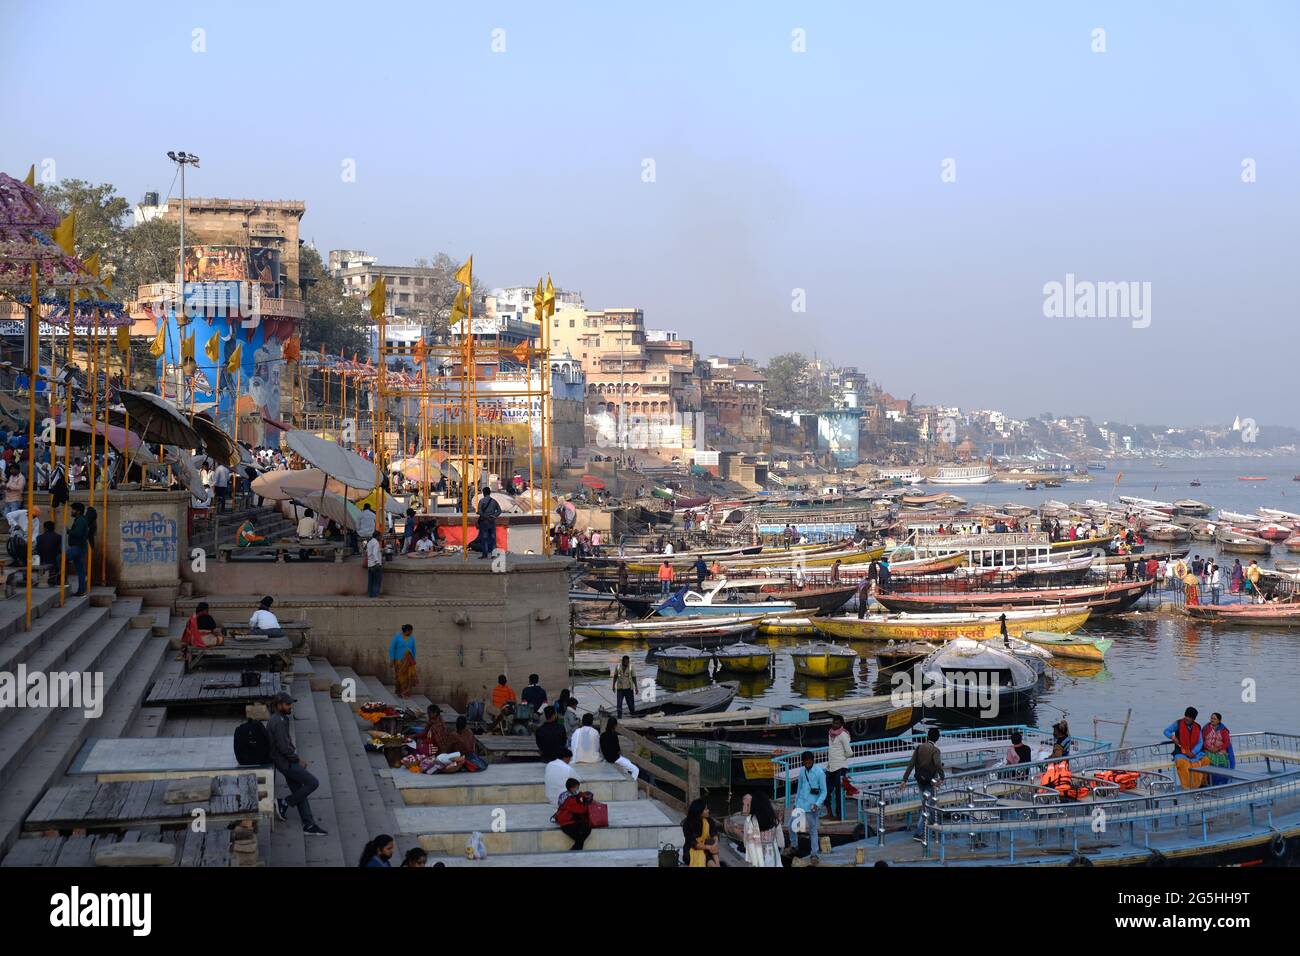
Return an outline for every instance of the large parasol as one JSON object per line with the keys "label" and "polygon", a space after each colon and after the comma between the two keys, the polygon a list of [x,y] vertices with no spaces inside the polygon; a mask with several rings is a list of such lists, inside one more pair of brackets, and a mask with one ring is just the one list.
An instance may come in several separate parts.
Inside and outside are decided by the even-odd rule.
{"label": "large parasol", "polygon": [[175,445],[182,448],[193,449],[206,447],[202,436],[190,423],[186,416],[170,403],[158,396],[148,392],[120,390],[117,395],[130,417],[131,429],[147,442]]}
{"label": "large parasol", "polygon": [[319,514],[324,515],[346,530],[356,531],[361,511],[357,506],[339,494],[328,492],[316,492],[316,493],[293,498],[295,501]]}
{"label": "large parasol", "polygon": [[373,463],[352,452],[345,450],[333,442],[301,430],[292,430],[284,434],[284,443],[308,463],[348,487],[368,491],[376,488],[376,467]]}
{"label": "large parasol", "polygon": [[359,489],[351,489],[317,469],[284,470],[267,471],[253,481],[251,488],[254,493],[269,500],[285,500],[300,499],[323,491],[346,496],[353,499],[366,497],[369,492]]}
{"label": "large parasol", "polygon": [[233,467],[241,462],[240,449],[233,438],[205,413],[193,415],[192,424],[203,440],[203,446],[207,455],[215,462],[224,464],[228,467]]}

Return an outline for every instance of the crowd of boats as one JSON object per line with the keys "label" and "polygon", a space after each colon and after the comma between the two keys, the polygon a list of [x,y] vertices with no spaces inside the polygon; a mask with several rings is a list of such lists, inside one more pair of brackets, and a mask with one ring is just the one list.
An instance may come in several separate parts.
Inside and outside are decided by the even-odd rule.
{"label": "crowd of boats", "polygon": [[[1294,541],[1300,530],[1300,516],[1266,508],[1252,516],[1218,512],[1198,501],[1163,502],[1127,496],[1112,502],[1045,502],[1040,508],[971,506],[946,496],[911,506],[905,493],[813,510],[755,502],[691,502],[694,515],[711,514],[717,533],[652,540],[589,556],[581,565],[570,595],[578,610],[574,632],[576,642],[632,642],[645,647],[663,682],[718,679],[711,692],[684,710],[671,704],[638,715],[634,727],[658,735],[795,744],[821,731],[833,710],[850,715],[855,738],[900,733],[937,710],[979,715],[988,697],[953,704],[959,686],[992,689],[1004,714],[1033,700],[1049,662],[1101,664],[1113,640],[1077,633],[1091,620],[1129,611],[1160,582],[1164,566],[1187,561],[1190,540],[1204,532],[1203,523],[1244,535],[1246,528]],[[878,684],[898,671],[917,674],[913,697],[881,693],[811,706],[729,708],[747,675],[771,673],[782,658],[798,680],[841,682],[874,657]],[[1202,619],[1266,623],[1300,621],[1300,603],[1224,603],[1186,609]],[[1282,568],[1267,571],[1270,587],[1300,582],[1300,575]],[[810,540],[821,526],[850,527],[852,533],[833,540]],[[1176,540],[1163,532],[1170,526],[1188,533]]]}

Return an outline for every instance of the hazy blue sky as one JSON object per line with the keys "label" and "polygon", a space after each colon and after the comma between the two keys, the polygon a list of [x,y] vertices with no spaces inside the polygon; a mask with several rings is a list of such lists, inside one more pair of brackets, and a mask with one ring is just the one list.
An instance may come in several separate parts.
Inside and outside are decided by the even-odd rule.
{"label": "hazy blue sky", "polygon": [[[443,251],[475,255],[478,276],[491,285],[530,283],[544,270],[595,306],[641,305],[651,326],[676,329],[706,353],[814,352],[860,366],[895,394],[1032,416],[1043,411],[1190,424],[1251,416],[1265,423],[1300,424],[1294,387],[1300,236],[1300,3],[1275,2],[693,3],[71,3],[1,0],[0,77],[5,85],[0,168],[20,175],[32,161],[55,158],[59,176],[114,182],[130,200],[173,182],[167,149],[198,152],[203,166],[189,178],[191,195],[305,199],[304,235],[320,249],[363,248],[394,264]],[[1151,282],[1151,326],[1137,330],[1128,319],[1045,319],[1043,286],[1070,273],[1082,280]],[[807,313],[792,312],[793,289],[806,290]],[[1242,183],[1242,159],[1255,161],[1257,182]],[[792,51],[793,30],[806,30],[806,53]],[[955,160],[956,182],[940,181],[944,160]],[[192,53],[195,28],[205,30],[206,53]],[[356,160],[356,182],[343,182],[343,160]],[[1105,53],[1092,52],[1096,27],[1105,29]],[[643,182],[643,160],[655,160],[655,182]],[[495,29],[504,30],[505,52],[492,52]]]}

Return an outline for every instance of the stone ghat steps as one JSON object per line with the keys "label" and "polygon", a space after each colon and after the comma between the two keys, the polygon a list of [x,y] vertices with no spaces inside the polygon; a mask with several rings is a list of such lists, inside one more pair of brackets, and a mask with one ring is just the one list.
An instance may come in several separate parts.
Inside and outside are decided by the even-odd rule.
{"label": "stone ghat steps", "polygon": [[[462,856],[472,832],[481,832],[488,855],[564,853],[572,848],[572,841],[551,819],[555,811],[548,803],[536,804],[516,804],[497,807],[487,806],[406,807],[395,810],[398,833],[417,836],[420,846],[433,855]],[[594,830],[585,845],[588,850],[656,850],[664,843],[680,844],[681,838],[680,820],[666,807],[656,801],[645,799],[609,803],[610,827]]]}
{"label": "stone ghat steps", "polygon": [[[392,770],[392,779],[405,804],[409,806],[499,806],[519,804],[544,804],[546,800],[544,784],[544,765],[537,763],[494,763],[479,773],[435,774],[417,774],[398,769]],[[573,763],[570,774],[581,781],[582,789],[591,791],[597,800],[608,803],[637,800],[637,784],[625,773],[609,763],[587,764]]]}
{"label": "stone ghat steps", "polygon": [[246,519],[253,522],[255,533],[270,537],[283,537],[292,535],[297,527],[277,509],[264,507],[228,512],[219,516],[212,510],[206,524],[200,526],[190,540],[190,546],[202,548],[214,557],[218,546],[222,544],[234,544],[239,528]]}
{"label": "stone ghat steps", "polygon": [[488,857],[482,860],[469,860],[463,856],[438,859],[447,867],[488,868],[582,867],[587,868],[642,868],[658,866],[658,849],[604,850],[589,849],[595,844],[589,838],[582,852],[492,855],[490,851]]}
{"label": "stone ghat steps", "polygon": [[150,628],[131,625],[140,610],[139,598],[115,602],[111,591],[98,593],[96,604],[111,600],[109,607],[92,606],[85,598],[66,604],[60,616],[49,615],[44,623],[54,628],[33,644],[31,632],[19,632],[10,636],[7,649],[14,655],[22,649],[27,670],[102,673],[103,713],[97,718],[86,717],[85,707],[12,708],[0,713],[0,841],[0,855],[4,855],[20,833],[23,820],[45,791],[63,775],[86,739],[93,735],[112,736],[122,731],[138,709],[147,681],[164,653],[165,639],[152,637]]}

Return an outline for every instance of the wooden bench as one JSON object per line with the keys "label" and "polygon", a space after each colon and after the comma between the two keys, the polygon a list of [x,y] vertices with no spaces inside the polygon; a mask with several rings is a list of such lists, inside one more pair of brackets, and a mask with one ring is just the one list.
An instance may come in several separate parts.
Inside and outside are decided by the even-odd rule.
{"label": "wooden bench", "polygon": [[223,562],[231,560],[231,555],[236,554],[250,558],[272,556],[277,563],[285,562],[286,555],[304,553],[309,556],[318,555],[330,555],[335,563],[343,563],[349,549],[346,542],[323,539],[280,539],[272,542],[248,546],[241,546],[234,544],[223,544],[218,546],[218,561]]}
{"label": "wooden bench", "polygon": [[258,784],[256,774],[249,772],[223,776],[195,775],[190,779],[205,778],[210,780],[211,793],[207,800],[168,804],[164,797],[176,780],[141,780],[106,783],[78,782],[56,785],[50,788],[24,821],[23,828],[28,832],[107,830],[126,830],[152,825],[167,827],[187,827],[195,817],[191,811],[197,807],[204,810],[207,827],[215,830],[215,825],[249,820],[255,824],[259,815]]}
{"label": "wooden bench", "polygon": [[274,671],[258,672],[259,681],[256,685],[243,686],[239,671],[226,674],[189,675],[173,678],[163,678],[155,681],[147,693],[143,706],[223,706],[266,702],[286,688],[280,674]]}
{"label": "wooden bench", "polygon": [[184,648],[184,660],[186,673],[206,664],[215,664],[226,666],[236,662],[265,662],[265,669],[273,671],[292,670],[294,641],[288,636],[281,637],[261,636],[249,638],[232,638],[228,636],[227,642],[221,645],[201,648],[190,646]]}

